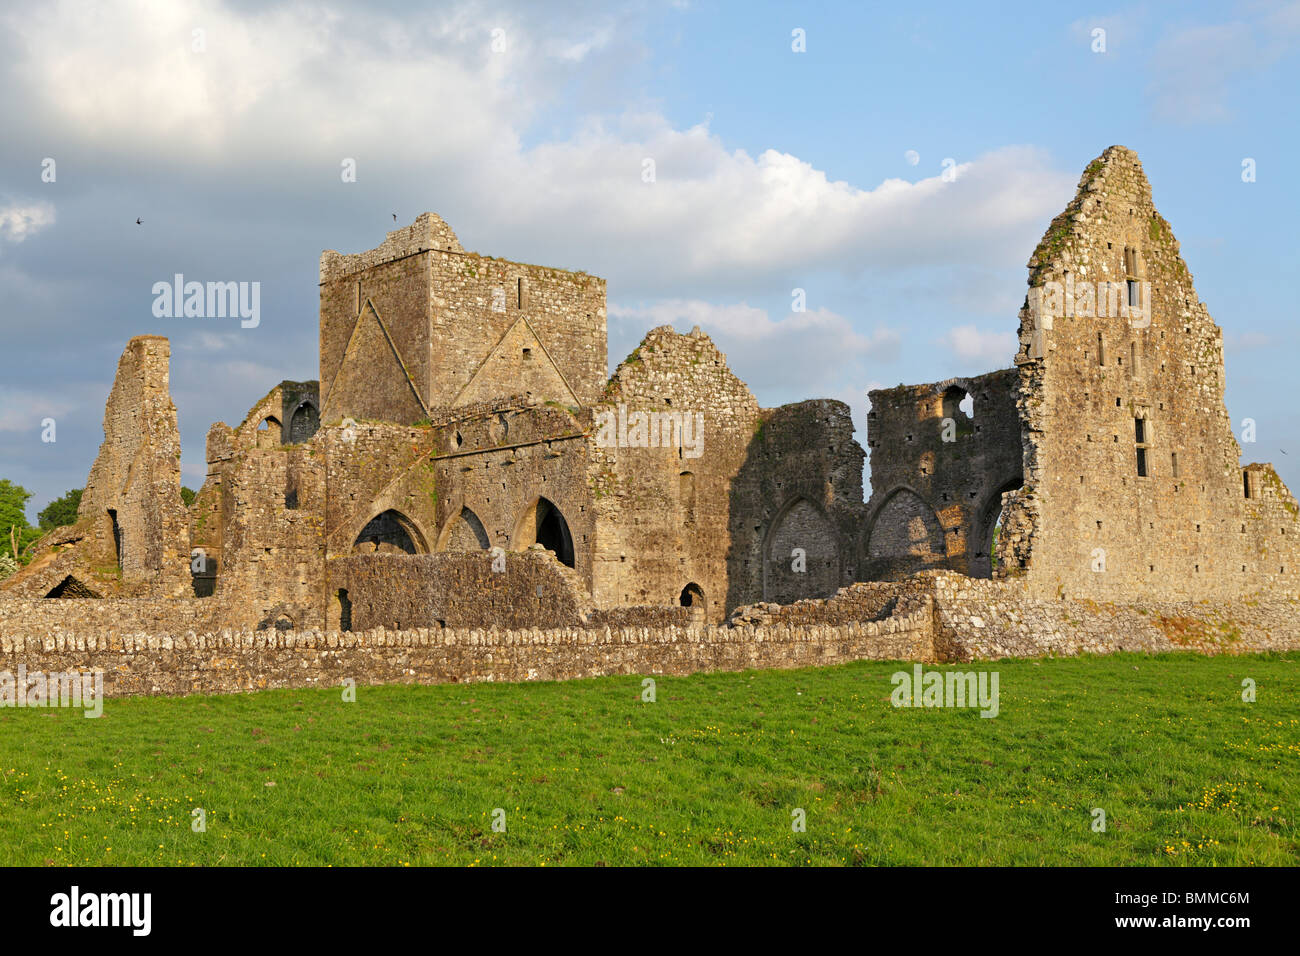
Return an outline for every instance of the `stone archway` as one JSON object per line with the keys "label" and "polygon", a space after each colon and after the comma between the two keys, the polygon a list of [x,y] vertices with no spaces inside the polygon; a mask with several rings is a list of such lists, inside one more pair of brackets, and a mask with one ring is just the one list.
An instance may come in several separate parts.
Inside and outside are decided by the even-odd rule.
{"label": "stone archway", "polygon": [[988,578],[992,576],[995,556],[994,532],[1000,527],[1003,513],[1002,497],[1004,493],[1017,490],[1023,485],[1019,478],[1005,481],[986,499],[977,515],[973,533],[968,573],[973,577]]}
{"label": "stone archway", "polygon": [[314,402],[308,399],[303,401],[293,413],[290,419],[288,438],[288,444],[296,444],[304,442],[311,438],[319,428],[319,412]]}
{"label": "stone archway", "polygon": [[944,532],[934,511],[919,494],[907,487],[900,487],[890,492],[872,520],[867,543],[868,579],[904,576],[918,571],[946,566],[947,554]]}
{"label": "stone archway", "polygon": [[364,554],[368,553],[411,554],[426,553],[428,549],[419,530],[409,518],[397,511],[389,509],[373,517],[360,532],[354,542],[351,552]]}
{"label": "stone archway", "polygon": [[703,624],[707,619],[708,607],[706,598],[703,590],[696,582],[690,582],[684,588],[679,597],[679,605],[690,610],[690,625],[696,625]]}
{"label": "stone archway", "polygon": [[467,507],[462,507],[459,513],[450,520],[442,535],[439,550],[458,552],[482,550],[490,550],[490,541],[486,530],[474,511]]}
{"label": "stone archway", "polygon": [[832,596],[840,586],[840,557],[839,536],[834,527],[822,512],[806,498],[796,497],[782,507],[766,536],[763,547],[763,600],[786,604],[799,600]]}
{"label": "stone archway", "polygon": [[571,568],[575,567],[575,555],[572,537],[567,522],[559,508],[547,498],[540,497],[520,516],[511,542],[515,550],[521,551],[536,543],[553,552],[561,563]]}
{"label": "stone archway", "polygon": [[281,422],[273,415],[268,415],[261,420],[255,432],[255,443],[257,448],[276,448],[282,444],[282,433]]}

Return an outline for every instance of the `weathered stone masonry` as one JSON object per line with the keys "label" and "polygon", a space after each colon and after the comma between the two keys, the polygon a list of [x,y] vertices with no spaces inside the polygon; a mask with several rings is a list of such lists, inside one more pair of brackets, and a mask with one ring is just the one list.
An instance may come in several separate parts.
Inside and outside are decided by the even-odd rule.
{"label": "weathered stone masonry", "polygon": [[1185,647],[1214,652],[1300,647],[1297,503],[1268,464],[1243,465],[1223,402],[1222,337],[1197,293],[1134,153],[1113,146],[1086,168],[1076,196],[1033,252],[1014,367],[983,375],[872,391],[867,431],[872,497],[863,502],[863,460],[847,405],[822,398],[764,410],[706,334],[654,328],[607,380],[605,281],[593,276],[466,253],[446,222],[429,212],[365,253],[320,255],[320,382],[280,382],[233,428],[218,422],[208,431],[208,477],[188,513],[180,500],[179,436],[168,390],[168,342],[152,335],[130,340],[105,410],[104,438],[74,525],[48,534],[32,564],[0,584],[0,634],[6,653],[56,661],[57,634],[118,671],[123,689],[165,693],[326,682],[345,664],[365,680],[506,679],[736,666],[778,666],[864,657],[968,657]]}

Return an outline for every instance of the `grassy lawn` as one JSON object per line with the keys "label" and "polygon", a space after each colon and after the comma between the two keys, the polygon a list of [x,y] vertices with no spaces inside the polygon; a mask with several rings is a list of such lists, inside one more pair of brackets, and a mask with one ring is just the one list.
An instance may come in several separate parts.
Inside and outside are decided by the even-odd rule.
{"label": "grassy lawn", "polygon": [[[99,720],[62,710],[0,709],[0,863],[219,865],[768,864],[1245,864],[1296,865],[1300,858],[1300,654],[1207,658],[1186,654],[1002,662],[957,668],[1000,673],[1000,715],[984,720],[976,709],[896,709],[889,704],[892,672],[912,666],[873,662],[827,668],[657,678],[657,702],[643,703],[639,676],[560,683],[358,687],[356,703],[344,703],[340,690],[269,691],[251,695],[109,700]],[[1241,683],[1247,676],[1257,682],[1257,702],[1242,702]],[[1106,832],[1092,832],[1092,807],[1106,810]],[[206,832],[192,832],[191,810],[206,809]],[[493,809],[505,809],[506,832],[492,831]],[[794,809],[806,811],[806,832],[792,832]]]}

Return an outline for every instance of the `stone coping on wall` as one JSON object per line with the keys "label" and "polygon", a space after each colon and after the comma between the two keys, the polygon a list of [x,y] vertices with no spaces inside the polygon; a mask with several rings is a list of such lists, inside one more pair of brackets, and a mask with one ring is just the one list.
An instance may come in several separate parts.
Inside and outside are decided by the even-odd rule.
{"label": "stone coping on wall", "polygon": [[103,671],[106,697],[240,692],[279,687],[318,687],[396,683],[429,684],[492,681],[559,680],[620,674],[675,675],[712,671],[819,666],[869,659],[931,659],[932,614],[927,606],[909,618],[840,626],[746,627],[654,627],[517,629],[422,629],[399,631],[331,632],[221,631],[216,633],[95,635],[58,632],[37,637],[0,636],[0,671]]}

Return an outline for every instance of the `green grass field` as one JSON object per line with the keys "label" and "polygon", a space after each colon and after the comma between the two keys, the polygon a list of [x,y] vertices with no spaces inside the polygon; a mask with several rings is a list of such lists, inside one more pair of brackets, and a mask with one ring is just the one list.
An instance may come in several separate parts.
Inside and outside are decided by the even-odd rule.
{"label": "green grass field", "polygon": [[[1000,673],[1000,715],[984,720],[975,709],[903,709],[890,706],[891,673],[912,666],[874,662],[816,669],[658,678],[656,703],[641,702],[641,677],[618,677],[550,684],[359,687],[353,704],[337,689],[204,697],[109,700],[98,721],[67,710],[0,709],[0,862],[7,864],[397,865],[748,864],[1294,865],[1300,861],[1300,654],[1209,658],[1179,654],[1004,662],[957,668]],[[1241,700],[1243,677],[1257,682],[1257,702]],[[206,833],[191,830],[191,810],[206,810]],[[1093,832],[1093,807],[1106,810],[1106,832]],[[492,831],[493,809],[505,809],[506,832]],[[806,812],[806,833],[791,830],[794,809]]]}

